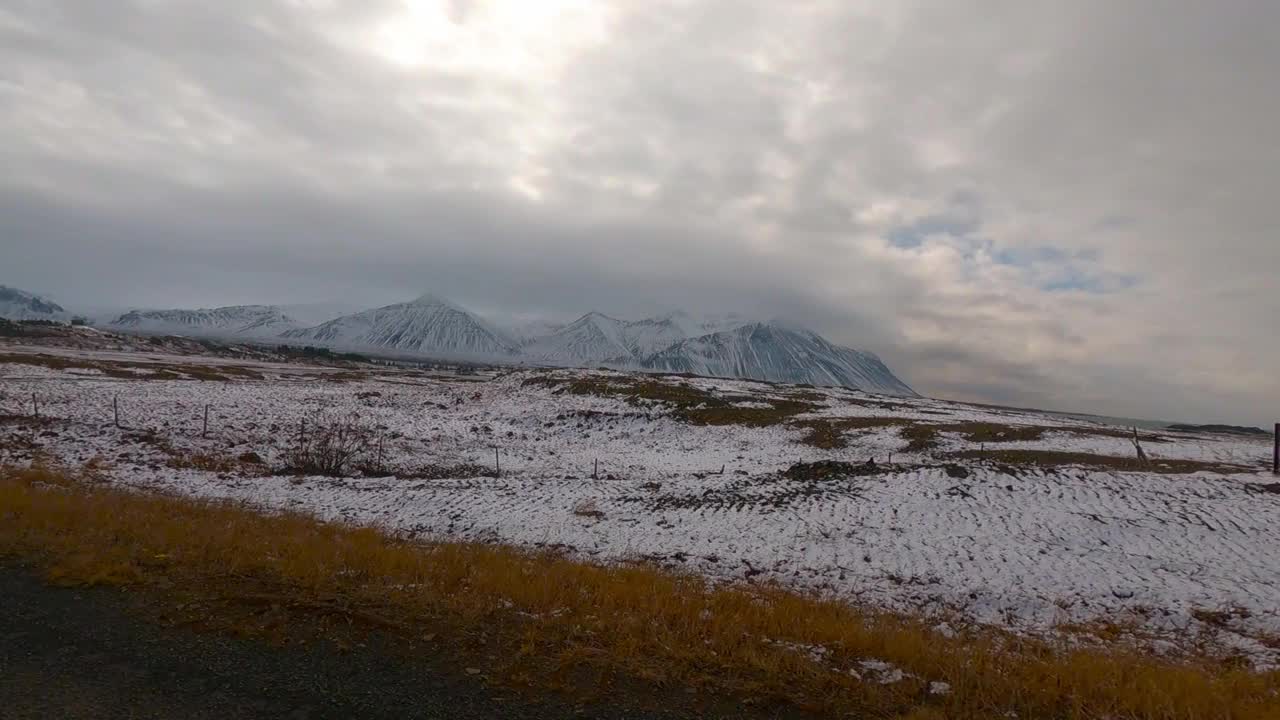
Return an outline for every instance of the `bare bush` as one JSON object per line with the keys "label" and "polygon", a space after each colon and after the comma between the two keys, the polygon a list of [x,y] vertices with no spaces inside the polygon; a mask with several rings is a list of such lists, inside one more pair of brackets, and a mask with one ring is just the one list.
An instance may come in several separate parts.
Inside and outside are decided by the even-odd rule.
{"label": "bare bush", "polygon": [[339,418],[323,418],[300,425],[299,435],[293,447],[287,454],[285,472],[292,474],[343,477],[359,465],[365,464],[378,446],[378,435],[374,430],[362,424],[355,414]]}

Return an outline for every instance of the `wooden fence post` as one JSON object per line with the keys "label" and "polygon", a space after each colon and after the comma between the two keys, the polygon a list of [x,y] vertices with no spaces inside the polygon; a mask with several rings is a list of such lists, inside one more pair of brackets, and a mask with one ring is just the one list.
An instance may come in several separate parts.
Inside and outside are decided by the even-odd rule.
{"label": "wooden fence post", "polygon": [[120,427],[120,421],[118,403],[118,394],[113,397],[113,411],[114,425],[118,430]]}
{"label": "wooden fence post", "polygon": [[499,449],[495,446],[494,450],[495,456],[495,478],[500,478],[500,466]]}
{"label": "wooden fence post", "polygon": [[204,409],[202,429],[201,438],[207,437],[208,428],[209,410],[210,405],[206,404]]}
{"label": "wooden fence post", "polygon": [[1135,448],[1138,460],[1143,465],[1149,464],[1147,456],[1142,448],[1136,426],[1133,426],[1133,436],[1132,443]]}
{"label": "wooden fence post", "polygon": [[594,466],[592,480],[598,480],[598,458],[594,460]]}

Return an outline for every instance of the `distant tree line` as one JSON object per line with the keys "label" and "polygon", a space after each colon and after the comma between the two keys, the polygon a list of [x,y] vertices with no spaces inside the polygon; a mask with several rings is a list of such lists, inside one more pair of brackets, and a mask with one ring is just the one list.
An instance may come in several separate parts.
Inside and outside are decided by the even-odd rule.
{"label": "distant tree line", "polygon": [[276,353],[289,357],[298,357],[332,361],[341,361],[362,363],[369,362],[369,358],[356,353],[335,352],[327,348],[311,346],[300,346],[281,345],[276,348]]}

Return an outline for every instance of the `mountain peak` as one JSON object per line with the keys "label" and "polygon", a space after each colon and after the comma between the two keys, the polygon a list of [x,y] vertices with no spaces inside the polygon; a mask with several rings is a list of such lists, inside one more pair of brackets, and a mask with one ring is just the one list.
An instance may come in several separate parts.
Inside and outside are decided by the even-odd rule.
{"label": "mountain peak", "polygon": [[67,313],[61,306],[37,295],[29,292],[8,286],[0,285],[0,317],[17,320],[32,319],[60,319]]}
{"label": "mountain peak", "polygon": [[769,381],[859,388],[863,390],[893,395],[915,395],[914,391],[899,379],[874,355],[836,346],[810,330],[788,326],[784,323],[756,322],[682,341],[645,359],[642,364],[649,369],[671,372],[682,372],[721,377],[744,377]]}
{"label": "mountain peak", "polygon": [[407,304],[418,306],[441,306],[453,309],[459,309],[456,305],[438,296],[428,292],[419,296]]}
{"label": "mountain peak", "polygon": [[466,311],[434,295],[425,294],[414,300],[341,316],[316,326],[287,332],[286,337],[364,350],[377,348],[463,359],[510,357],[518,352],[514,342]]}

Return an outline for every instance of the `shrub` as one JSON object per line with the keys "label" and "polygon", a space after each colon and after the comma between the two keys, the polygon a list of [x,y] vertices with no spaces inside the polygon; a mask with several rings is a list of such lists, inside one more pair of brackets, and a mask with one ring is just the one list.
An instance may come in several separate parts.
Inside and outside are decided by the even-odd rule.
{"label": "shrub", "polygon": [[[353,414],[340,418],[320,418],[316,423],[302,423],[296,445],[286,455],[287,464],[283,471],[290,474],[344,477],[359,465],[368,466],[374,450],[379,447],[377,434],[370,428],[362,424],[357,416]],[[376,464],[381,465],[379,456]]]}

